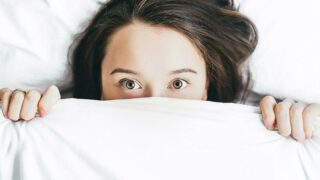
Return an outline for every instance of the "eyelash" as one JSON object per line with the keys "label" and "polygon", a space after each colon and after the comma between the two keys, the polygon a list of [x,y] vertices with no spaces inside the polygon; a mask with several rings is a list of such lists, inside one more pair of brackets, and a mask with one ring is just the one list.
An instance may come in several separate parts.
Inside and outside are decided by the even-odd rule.
{"label": "eyelash", "polygon": [[[170,87],[170,89],[177,90],[182,90],[180,89],[176,89],[171,87],[170,86],[174,85],[173,84],[173,82],[178,81],[178,80],[186,82],[187,85],[186,86],[190,85],[189,81],[182,79],[178,79],[180,78],[176,79],[175,79],[170,82],[170,84],[169,88]],[[184,88],[183,87],[183,89],[184,89]]]}
{"label": "eyelash", "polygon": [[[121,79],[119,82],[119,86],[126,89],[130,90],[131,89],[126,88],[125,83],[129,81],[133,81],[134,83],[139,85],[141,87],[142,86],[138,83],[136,82],[138,81],[127,79]],[[142,88],[138,88],[140,89]]]}
{"label": "eyelash", "polygon": [[[123,88],[127,89],[125,85],[126,82],[131,81],[135,82],[137,84],[141,87],[140,83],[137,83],[137,81],[128,79],[124,78],[126,79],[121,79],[119,82],[119,86]],[[180,78],[176,79],[175,79],[170,82],[170,84],[169,88],[175,90],[179,90],[181,89],[177,89],[170,87],[172,84],[174,82],[178,80],[183,81],[188,85],[190,85],[190,82],[184,79],[178,79]],[[141,89],[140,87],[139,89]]]}

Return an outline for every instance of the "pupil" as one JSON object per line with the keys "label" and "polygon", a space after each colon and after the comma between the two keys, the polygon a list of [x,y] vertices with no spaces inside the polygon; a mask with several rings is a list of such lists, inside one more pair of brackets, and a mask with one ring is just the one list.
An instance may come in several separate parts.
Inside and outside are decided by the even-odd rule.
{"label": "pupil", "polygon": [[128,81],[126,85],[128,89],[133,89],[135,87],[133,82],[131,81],[129,81],[129,83]]}
{"label": "pupil", "polygon": [[180,81],[175,81],[174,86],[177,90],[178,89],[181,88],[182,84],[182,82]]}

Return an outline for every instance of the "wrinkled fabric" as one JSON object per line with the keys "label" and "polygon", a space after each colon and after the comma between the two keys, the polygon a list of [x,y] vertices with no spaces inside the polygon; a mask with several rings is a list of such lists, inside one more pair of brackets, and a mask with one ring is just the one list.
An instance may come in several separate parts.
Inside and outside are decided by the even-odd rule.
{"label": "wrinkled fabric", "polygon": [[66,89],[71,86],[71,74],[68,59],[68,51],[76,34],[82,32],[98,9],[102,0],[0,0],[0,73],[0,88],[23,89],[35,89],[43,91],[50,85],[57,85],[62,89]]}
{"label": "wrinkled fabric", "polygon": [[0,115],[0,180],[42,180],[46,179],[91,180],[114,179],[129,180],[143,180],[212,179],[293,180],[319,180],[320,158],[320,136],[317,130],[312,139],[300,143],[289,137],[282,137],[275,131],[268,131],[263,125],[258,107],[238,104],[226,104],[203,101],[161,98],[141,98],[135,99],[104,101],[82,100],[71,99],[61,100],[46,118],[37,118],[31,121],[11,122]]}

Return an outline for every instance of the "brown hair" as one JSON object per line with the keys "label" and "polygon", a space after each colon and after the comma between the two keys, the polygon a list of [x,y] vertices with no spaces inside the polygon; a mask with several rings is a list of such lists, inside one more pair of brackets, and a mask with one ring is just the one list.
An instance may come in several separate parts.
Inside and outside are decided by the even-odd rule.
{"label": "brown hair", "polygon": [[208,101],[231,102],[239,98],[242,91],[248,88],[249,82],[249,78],[245,86],[241,73],[242,65],[255,49],[257,42],[257,33],[254,24],[247,18],[239,13],[233,6],[233,1],[219,0],[112,0],[104,4],[85,30],[77,37],[71,56],[73,69],[74,87],[74,98],[96,99],[100,99],[101,95],[101,67],[102,61],[105,55],[105,50],[111,36],[120,28],[133,22],[133,20],[137,20],[153,26],[162,26],[174,29],[186,35],[198,48],[202,54],[205,61],[210,82],[208,90]]}

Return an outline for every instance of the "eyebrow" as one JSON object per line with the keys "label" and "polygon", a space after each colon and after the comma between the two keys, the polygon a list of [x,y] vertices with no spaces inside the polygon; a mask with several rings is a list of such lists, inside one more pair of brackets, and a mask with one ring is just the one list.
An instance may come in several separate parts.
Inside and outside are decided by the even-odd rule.
{"label": "eyebrow", "polygon": [[[135,75],[139,76],[141,75],[137,72],[129,69],[119,68],[117,68],[113,70],[110,74],[111,75],[118,73],[132,74]],[[191,73],[196,74],[198,73],[194,70],[189,68],[185,68],[176,70],[170,72],[171,75],[185,73]]]}
{"label": "eyebrow", "polygon": [[136,75],[140,76],[138,75],[140,74],[132,70],[120,68],[117,68],[113,70],[110,74],[111,75],[118,73],[123,73]]}
{"label": "eyebrow", "polygon": [[181,69],[175,70],[169,73],[173,75],[174,74],[187,73],[191,73],[196,74],[198,73],[194,70],[189,68],[185,68]]}

